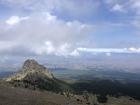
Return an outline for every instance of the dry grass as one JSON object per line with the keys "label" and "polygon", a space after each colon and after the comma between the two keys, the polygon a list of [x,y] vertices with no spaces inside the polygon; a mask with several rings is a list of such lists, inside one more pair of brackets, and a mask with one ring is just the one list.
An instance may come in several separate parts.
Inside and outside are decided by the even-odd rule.
{"label": "dry grass", "polygon": [[[4,83],[0,83],[0,105],[94,105],[92,104],[87,104],[88,102],[87,100],[84,100],[83,96],[76,96],[66,97],[62,95],[53,93],[52,92],[44,91],[35,91],[27,89],[21,88],[16,88]],[[140,102],[128,97],[123,97],[117,98],[109,97],[108,103],[104,104],[99,104],[99,103],[96,105],[140,105]],[[94,96],[91,96],[89,100],[90,103],[92,103],[93,99],[95,102]],[[81,101],[77,101],[78,98]]]}

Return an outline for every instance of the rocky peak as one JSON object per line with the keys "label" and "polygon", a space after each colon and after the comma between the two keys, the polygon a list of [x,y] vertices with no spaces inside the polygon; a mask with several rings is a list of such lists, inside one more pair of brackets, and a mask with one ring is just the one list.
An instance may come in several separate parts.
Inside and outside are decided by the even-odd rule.
{"label": "rocky peak", "polygon": [[23,65],[22,70],[24,72],[36,72],[45,74],[48,78],[53,78],[53,74],[44,66],[38,63],[36,60],[32,59],[29,59],[25,61]]}
{"label": "rocky peak", "polygon": [[49,71],[45,68],[47,67],[43,67],[45,66],[39,64],[36,60],[32,59],[29,59],[25,61],[23,65],[22,70],[26,70],[31,71],[33,70],[36,71],[44,70]]}
{"label": "rocky peak", "polygon": [[23,67],[29,67],[35,65],[39,65],[38,62],[33,59],[29,59],[25,61],[23,65]]}
{"label": "rocky peak", "polygon": [[21,72],[19,72],[15,75],[7,79],[7,81],[9,81],[13,79],[14,80],[24,80],[25,78],[34,76],[34,78],[45,78],[54,79],[54,77],[52,73],[44,66],[39,64],[36,60],[30,59],[29,59],[25,61],[20,71]]}

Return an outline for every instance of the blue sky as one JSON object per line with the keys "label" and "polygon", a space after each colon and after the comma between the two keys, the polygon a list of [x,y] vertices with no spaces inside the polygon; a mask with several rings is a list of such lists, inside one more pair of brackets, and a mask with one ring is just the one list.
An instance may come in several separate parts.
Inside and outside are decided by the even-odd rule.
{"label": "blue sky", "polygon": [[75,57],[79,56],[82,57],[82,52],[92,53],[94,54],[101,53],[105,53],[108,57],[113,53],[118,53],[131,54],[140,53],[140,0],[123,0],[0,0],[0,46],[0,56],[4,59],[9,59],[13,57],[19,57],[21,58],[38,56],[51,56],[51,55],[68,57],[66,56]]}

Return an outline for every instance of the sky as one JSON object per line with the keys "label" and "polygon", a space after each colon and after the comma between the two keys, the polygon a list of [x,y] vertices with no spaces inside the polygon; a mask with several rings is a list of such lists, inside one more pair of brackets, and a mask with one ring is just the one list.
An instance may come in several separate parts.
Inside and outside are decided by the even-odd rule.
{"label": "sky", "polygon": [[114,54],[131,54],[140,54],[140,0],[78,0],[0,0],[0,55],[1,59],[0,62],[6,62],[11,59],[14,60],[16,59],[40,57],[41,58],[45,58],[53,56],[58,57],[72,57],[70,58],[78,57],[82,58],[85,54],[89,55],[94,56],[98,54],[104,54],[109,57]]}

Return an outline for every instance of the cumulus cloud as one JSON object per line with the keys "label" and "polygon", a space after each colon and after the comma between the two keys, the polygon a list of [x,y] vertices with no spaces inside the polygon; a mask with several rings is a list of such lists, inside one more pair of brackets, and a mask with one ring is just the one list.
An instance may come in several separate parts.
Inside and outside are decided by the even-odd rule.
{"label": "cumulus cloud", "polygon": [[6,19],[6,23],[10,25],[13,25],[18,23],[24,20],[26,20],[30,18],[28,17],[23,17],[15,16],[11,16],[7,21]]}
{"label": "cumulus cloud", "polygon": [[[38,14],[38,13],[27,16],[22,17],[18,16],[12,16],[5,20],[6,24],[4,24],[3,29],[0,34],[1,40],[0,45],[1,43],[0,52],[1,54],[5,54],[20,55],[24,56],[24,55],[28,56],[29,55],[47,55],[68,56],[78,56],[82,53],[80,52],[99,53],[106,53],[106,55],[110,56],[112,52],[113,53],[140,53],[140,49],[132,48],[126,48],[120,49],[114,48],[110,49],[106,48],[88,48],[89,47],[89,43],[88,44],[89,39],[88,35],[89,36],[94,33],[95,27],[92,25],[82,23],[78,21],[65,21],[57,18],[57,16],[50,14],[52,13],[47,12],[43,12]],[[81,46],[86,46],[85,48]],[[92,45],[90,45],[90,47],[92,47]],[[14,25],[17,24],[19,25]]]}
{"label": "cumulus cloud", "polygon": [[118,4],[116,4],[112,7],[112,11],[125,12],[125,11],[122,5]]}
{"label": "cumulus cloud", "polygon": [[[17,55],[17,54],[26,55],[30,54],[33,55],[33,54],[40,55],[48,55],[50,54],[68,56],[66,55],[75,56],[79,56],[81,51],[82,52],[86,52],[105,53],[109,55],[112,53],[139,53],[139,49],[105,49],[107,48],[101,49],[96,49],[92,48],[90,49],[87,47],[92,47],[94,46],[94,42],[93,37],[91,37],[96,29],[95,29],[94,25],[83,23],[77,20],[68,20],[64,18],[64,20],[59,17],[56,16],[55,13],[58,15],[65,15],[69,18],[70,14],[73,17],[79,16],[80,17],[85,17],[92,14],[93,16],[93,12],[95,12],[99,5],[100,5],[99,0],[83,0],[81,3],[81,0],[38,0],[0,0],[0,3],[13,8],[17,11],[17,8],[23,10],[28,10],[29,14],[29,15],[25,16],[25,14],[22,16],[15,15],[11,16],[5,20],[5,24],[0,22],[0,29],[1,27],[0,36],[0,53],[3,52],[3,54],[9,53]],[[128,1],[133,3],[130,7],[125,6],[128,5],[120,0],[105,0],[106,2],[113,11],[117,11],[121,12],[131,7],[131,8],[139,10],[138,9],[139,6],[135,4],[137,2],[133,2],[130,0]],[[116,24],[119,28],[120,27],[119,23],[115,24],[111,24],[111,27]],[[102,25],[102,27],[108,27],[108,25],[104,24],[106,25]],[[92,43],[88,42],[92,39]],[[101,28],[97,27],[99,28],[97,29],[103,29]],[[21,51],[18,50],[20,49]]]}
{"label": "cumulus cloud", "polygon": [[139,28],[140,30],[140,24],[139,26],[140,20],[140,0],[128,0],[127,2],[123,0],[104,0],[104,2],[106,5],[111,11],[124,13],[125,18],[125,23],[123,23],[124,21],[124,20],[122,21],[121,19],[122,23],[126,25],[127,23],[127,26],[132,26],[136,32],[137,33],[139,34],[140,33]]}
{"label": "cumulus cloud", "polygon": [[129,13],[132,12],[136,14],[134,15],[140,15],[140,0],[128,0],[127,2],[123,0],[104,0],[104,1],[109,7],[113,7],[112,10],[117,11],[123,12],[126,11],[124,12],[129,11]]}
{"label": "cumulus cloud", "polygon": [[69,48],[70,50],[70,45],[66,43],[65,43],[61,45],[56,48],[53,44],[52,42],[48,41],[47,42],[46,40],[45,45],[41,46],[38,48],[34,49],[37,54],[41,55],[45,54],[43,55],[50,55],[48,54],[53,55],[62,56],[66,56],[70,55]]}
{"label": "cumulus cloud", "polygon": [[[94,29],[92,25],[84,24],[78,21],[66,21],[56,18],[58,17],[53,15],[48,12],[41,12],[43,13],[38,13],[32,14],[29,16],[19,17],[21,16],[12,16],[7,19],[3,25],[2,31],[0,33],[1,40],[0,44],[4,44],[4,46],[1,46],[0,49],[1,52],[5,51],[6,52],[5,54],[10,52],[13,55],[15,51],[15,55],[16,55],[18,51],[18,54],[24,55],[24,53],[33,53],[37,55],[47,55],[51,54],[58,55],[68,55],[77,47],[83,44],[91,33],[93,33]],[[19,48],[23,49],[25,50],[19,53]]]}

